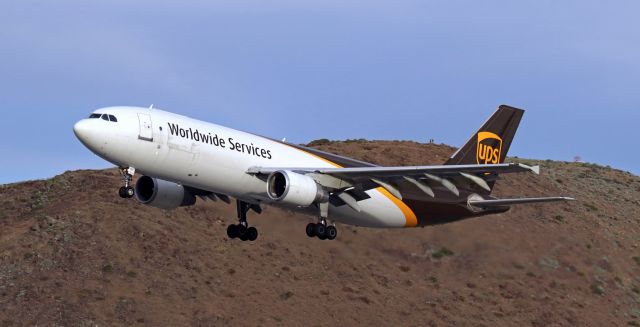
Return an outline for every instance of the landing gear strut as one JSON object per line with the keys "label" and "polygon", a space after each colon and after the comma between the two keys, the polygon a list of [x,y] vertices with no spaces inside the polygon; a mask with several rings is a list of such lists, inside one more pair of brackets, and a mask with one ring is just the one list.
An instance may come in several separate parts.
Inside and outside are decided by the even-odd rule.
{"label": "landing gear strut", "polygon": [[131,185],[132,180],[135,173],[135,168],[131,167],[127,167],[129,168],[120,168],[120,172],[122,176],[124,185],[119,190],[119,196],[122,198],[131,198],[133,197],[135,193],[134,189]]}
{"label": "landing gear strut", "polygon": [[227,234],[230,239],[237,238],[243,241],[255,241],[258,236],[258,232],[256,228],[248,226],[247,217],[247,212],[251,209],[259,213],[262,211],[259,205],[254,205],[244,202],[240,200],[236,200],[239,223],[229,225],[227,229]]}
{"label": "landing gear strut", "polygon": [[306,227],[306,233],[309,238],[317,237],[322,240],[326,239],[331,240],[335,239],[337,236],[337,230],[335,226],[331,225],[327,225],[328,207],[330,203],[327,202],[319,204],[320,210],[320,218],[318,223],[309,223]]}

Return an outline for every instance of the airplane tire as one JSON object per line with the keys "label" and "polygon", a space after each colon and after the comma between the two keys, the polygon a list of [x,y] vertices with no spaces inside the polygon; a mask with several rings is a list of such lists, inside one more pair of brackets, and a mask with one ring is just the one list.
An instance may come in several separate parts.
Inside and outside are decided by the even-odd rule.
{"label": "airplane tire", "polygon": [[316,224],[315,229],[315,233],[318,238],[322,240],[326,239],[326,227],[322,224]]}
{"label": "airplane tire", "polygon": [[134,191],[133,187],[124,187],[124,186],[120,188],[118,192],[120,197],[123,198],[131,198],[133,197],[135,192]]}
{"label": "airplane tire", "polygon": [[326,232],[325,232],[327,239],[332,240],[336,238],[337,236],[337,231],[336,227],[332,226],[328,226],[327,228],[326,226]]}
{"label": "airplane tire", "polygon": [[246,236],[247,232],[247,227],[241,224],[239,224],[235,226],[237,226],[237,229],[238,237],[243,238],[241,237]]}
{"label": "airplane tire", "polygon": [[125,188],[126,197],[128,198],[132,198],[134,196],[135,192],[133,187],[130,186]]}
{"label": "airplane tire", "polygon": [[121,187],[118,192],[120,197],[123,198],[127,198],[127,194],[126,189],[125,187]]}
{"label": "airplane tire", "polygon": [[227,230],[227,234],[230,239],[234,239],[234,238],[238,237],[238,229],[237,225],[232,224],[228,226]]}
{"label": "airplane tire", "polygon": [[258,230],[254,227],[249,227],[247,230],[246,234],[247,240],[251,241],[255,241],[257,239],[258,235]]}
{"label": "airplane tire", "polygon": [[315,237],[316,236],[315,229],[315,224],[313,223],[309,223],[306,227],[306,235],[311,238]]}

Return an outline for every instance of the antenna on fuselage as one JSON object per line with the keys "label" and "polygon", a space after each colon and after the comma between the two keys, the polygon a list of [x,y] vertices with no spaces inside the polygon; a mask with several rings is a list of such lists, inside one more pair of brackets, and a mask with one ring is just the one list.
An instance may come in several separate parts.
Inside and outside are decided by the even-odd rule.
{"label": "antenna on fuselage", "polygon": [[150,110],[153,109],[153,105],[152,103],[149,107]]}

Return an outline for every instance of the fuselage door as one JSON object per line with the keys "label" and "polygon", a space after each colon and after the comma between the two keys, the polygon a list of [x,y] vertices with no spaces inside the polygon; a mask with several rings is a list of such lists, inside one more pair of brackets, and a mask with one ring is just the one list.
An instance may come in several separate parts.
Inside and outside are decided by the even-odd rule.
{"label": "fuselage door", "polygon": [[152,121],[150,115],[145,113],[138,113],[139,123],[139,139],[147,141],[153,141],[153,134]]}

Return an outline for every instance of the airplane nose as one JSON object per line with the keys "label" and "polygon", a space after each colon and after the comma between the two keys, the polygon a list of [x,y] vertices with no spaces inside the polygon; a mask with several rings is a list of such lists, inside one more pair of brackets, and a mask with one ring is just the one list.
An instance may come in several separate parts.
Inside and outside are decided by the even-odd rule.
{"label": "airplane nose", "polygon": [[88,142],[90,129],[88,125],[89,125],[87,120],[84,119],[79,121],[74,125],[73,129],[76,136],[82,143],[87,144]]}

